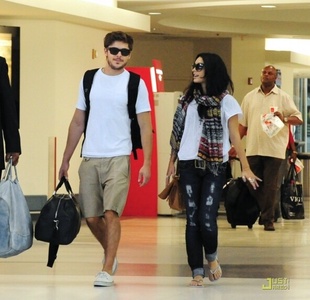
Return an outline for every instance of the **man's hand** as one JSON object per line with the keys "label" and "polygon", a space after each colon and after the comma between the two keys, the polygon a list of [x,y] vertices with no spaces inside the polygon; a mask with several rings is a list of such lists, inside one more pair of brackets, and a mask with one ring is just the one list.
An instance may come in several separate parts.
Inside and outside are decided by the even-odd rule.
{"label": "man's hand", "polygon": [[138,178],[138,182],[140,186],[141,187],[145,185],[149,182],[151,176],[151,172],[150,167],[142,166],[142,167],[139,172]]}
{"label": "man's hand", "polygon": [[6,159],[5,159],[7,163],[9,160],[11,156],[12,158],[12,162],[13,166],[16,166],[18,163],[20,154],[18,153],[7,153],[6,155]]}

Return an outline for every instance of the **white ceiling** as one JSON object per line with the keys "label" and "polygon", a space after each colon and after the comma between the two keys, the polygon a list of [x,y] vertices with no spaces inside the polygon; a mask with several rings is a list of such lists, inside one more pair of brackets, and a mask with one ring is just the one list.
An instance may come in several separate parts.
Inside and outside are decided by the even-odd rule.
{"label": "white ceiling", "polygon": [[[206,0],[178,1],[169,1],[163,0],[159,1],[137,0],[136,1],[120,0],[118,3],[118,7],[145,14],[152,12],[161,12],[161,15],[151,17],[151,33],[183,36],[216,37],[230,37],[238,35],[249,35],[271,37],[289,37],[310,38],[310,1],[300,0],[275,0],[271,1],[257,0],[242,0],[236,1],[232,0],[204,1]],[[274,4],[277,8],[269,9],[260,7],[264,4]]]}
{"label": "white ceiling", "polygon": [[[310,1],[302,0],[275,0],[271,1],[257,0],[219,0],[215,1],[191,0],[172,1],[160,0],[156,1],[142,0],[131,1],[129,0],[117,0],[119,10],[127,10],[141,14],[146,15],[150,12],[160,12],[161,15],[151,17],[150,33],[143,30],[144,34],[175,36],[184,37],[222,37],[245,36],[282,37],[310,38]],[[52,18],[110,30],[114,24],[110,22],[106,22],[104,17],[96,16],[88,18],[68,14],[61,13],[61,11],[42,9],[20,4],[21,3],[32,3],[36,2],[41,4],[51,2],[46,0],[10,1],[0,0],[0,20],[3,18]],[[273,9],[264,9],[260,6],[264,4],[273,4],[277,7]],[[53,3],[68,3],[68,0],[54,0]],[[128,29],[134,31],[140,31],[129,24]],[[115,22],[121,21],[119,17],[115,15]],[[90,3],[86,5],[92,6],[97,4]],[[123,26],[125,30],[127,26]]]}
{"label": "white ceiling", "polygon": [[[220,38],[241,36],[298,38],[303,39],[310,39],[310,0],[212,0],[176,0],[172,1],[162,0],[155,1],[145,0],[110,0],[118,5],[111,7],[100,6],[87,0],[0,0],[0,26],[2,19],[50,19],[64,21],[106,30],[122,30],[140,35],[144,38],[151,37],[184,38]],[[302,62],[294,63],[288,60],[288,64],[295,67],[297,73],[310,72],[309,65]],[[263,4],[272,4],[277,7],[272,9],[262,8]],[[158,12],[162,14],[155,16],[149,16],[149,12]]]}

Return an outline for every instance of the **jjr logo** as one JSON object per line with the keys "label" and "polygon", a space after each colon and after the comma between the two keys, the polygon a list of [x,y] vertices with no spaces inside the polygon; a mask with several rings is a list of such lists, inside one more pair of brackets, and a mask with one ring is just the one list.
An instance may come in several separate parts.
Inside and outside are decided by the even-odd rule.
{"label": "jjr logo", "polygon": [[262,285],[262,290],[289,290],[290,288],[290,280],[286,278],[267,278],[267,283],[266,285]]}

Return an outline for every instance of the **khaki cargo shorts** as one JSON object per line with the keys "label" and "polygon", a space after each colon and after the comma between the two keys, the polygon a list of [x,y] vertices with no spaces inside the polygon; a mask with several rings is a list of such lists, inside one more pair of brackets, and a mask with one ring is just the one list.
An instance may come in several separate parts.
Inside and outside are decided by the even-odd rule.
{"label": "khaki cargo shorts", "polygon": [[122,213],[127,199],[130,180],[130,156],[118,156],[120,157],[102,158],[83,158],[79,168],[80,185],[79,190],[79,201],[82,213],[84,218],[103,216],[105,211],[110,210],[116,211],[120,217]]}

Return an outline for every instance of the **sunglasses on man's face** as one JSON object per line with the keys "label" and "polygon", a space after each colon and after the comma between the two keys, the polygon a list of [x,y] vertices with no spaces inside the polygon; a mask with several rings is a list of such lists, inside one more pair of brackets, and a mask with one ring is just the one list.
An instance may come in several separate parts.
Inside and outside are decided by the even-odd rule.
{"label": "sunglasses on man's face", "polygon": [[116,47],[110,47],[108,48],[109,52],[113,55],[117,55],[120,51],[122,56],[126,56],[130,55],[131,51],[132,50],[124,48],[120,49]]}
{"label": "sunglasses on man's face", "polygon": [[202,63],[197,63],[192,65],[192,69],[195,69],[197,71],[202,71],[204,68],[204,64]]}

